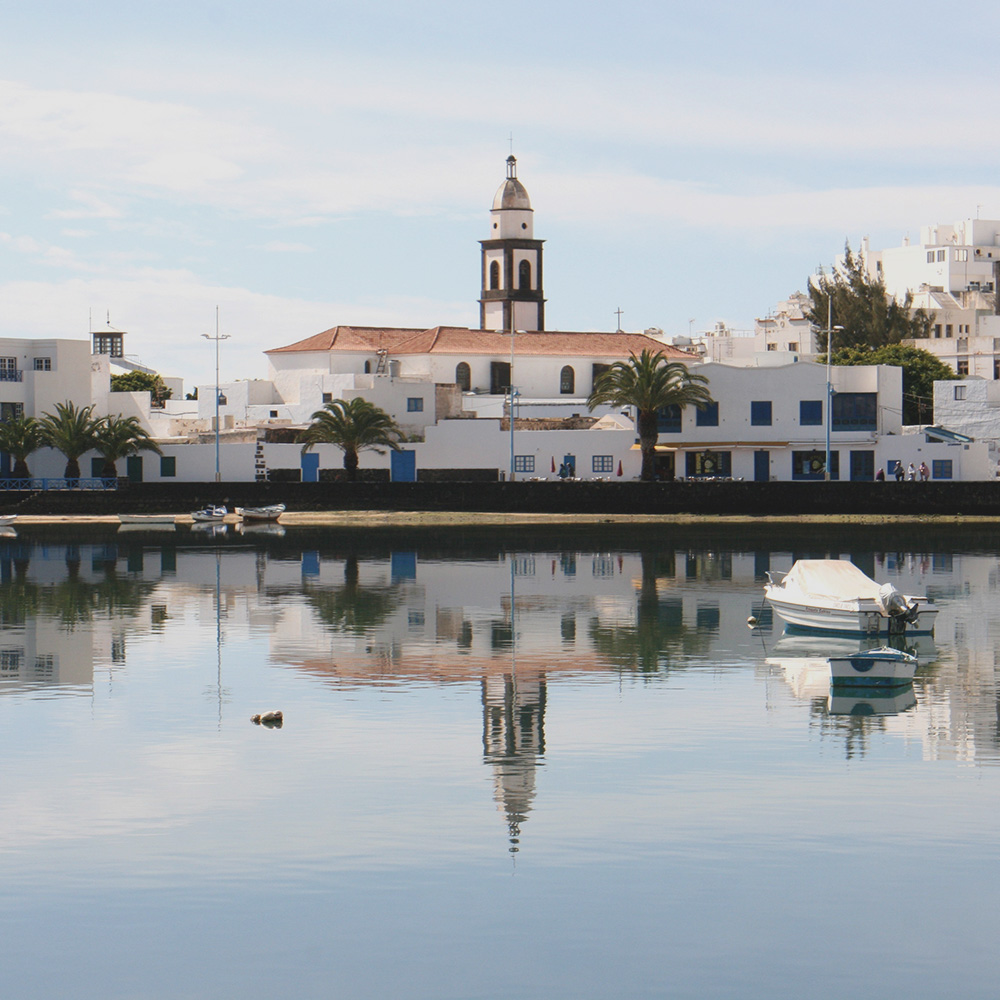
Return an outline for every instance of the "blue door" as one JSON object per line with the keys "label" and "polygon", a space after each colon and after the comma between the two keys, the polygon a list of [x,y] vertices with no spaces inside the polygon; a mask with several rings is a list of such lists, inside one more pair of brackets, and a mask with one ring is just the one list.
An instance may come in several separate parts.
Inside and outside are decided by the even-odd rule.
{"label": "blue door", "polygon": [[874,451],[850,451],[850,481],[874,481],[875,472]]}
{"label": "blue door", "polygon": [[769,451],[765,450],[756,450],[754,453],[754,481],[761,482],[766,482],[770,480],[770,470]]}
{"label": "blue door", "polygon": [[301,478],[302,482],[310,482],[314,483],[318,481],[319,455],[312,453],[305,453],[301,455]]}
{"label": "blue door", "polygon": [[401,450],[390,452],[390,473],[392,482],[416,482],[415,451],[411,450]]}
{"label": "blue door", "polygon": [[143,482],[143,461],[142,456],[128,456],[126,461],[127,469],[127,476],[130,482]]}

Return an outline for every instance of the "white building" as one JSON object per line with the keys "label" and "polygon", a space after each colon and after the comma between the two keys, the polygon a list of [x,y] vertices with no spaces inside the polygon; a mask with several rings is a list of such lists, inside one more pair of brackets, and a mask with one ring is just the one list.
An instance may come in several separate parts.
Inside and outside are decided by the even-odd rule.
{"label": "white building", "polygon": [[922,308],[934,318],[930,338],[909,342],[932,353],[961,375],[991,379],[1000,378],[1000,320],[996,291],[1000,261],[1000,220],[965,219],[950,225],[929,225],[921,228],[919,243],[912,243],[907,237],[901,246],[873,252],[864,240],[861,253],[869,274],[883,279],[888,293],[899,299],[911,292],[914,308]]}

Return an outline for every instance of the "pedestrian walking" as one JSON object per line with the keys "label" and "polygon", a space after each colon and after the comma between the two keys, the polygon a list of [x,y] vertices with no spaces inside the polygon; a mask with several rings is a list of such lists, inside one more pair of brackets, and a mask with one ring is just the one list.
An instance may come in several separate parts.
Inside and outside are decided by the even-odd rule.
{"label": "pedestrian walking", "polygon": [[929,480],[930,472],[929,468],[923,460],[919,467],[919,474],[921,482],[925,482]]}
{"label": "pedestrian walking", "polygon": [[885,481],[885,470],[880,466],[875,475],[875,481],[881,482]]}
{"label": "pedestrian walking", "polygon": [[915,481],[917,476],[916,468],[911,461],[908,467],[906,477],[908,481]]}
{"label": "pedestrian walking", "polygon": [[897,482],[903,481],[905,473],[902,464],[900,460],[895,460],[894,467],[894,475]]}

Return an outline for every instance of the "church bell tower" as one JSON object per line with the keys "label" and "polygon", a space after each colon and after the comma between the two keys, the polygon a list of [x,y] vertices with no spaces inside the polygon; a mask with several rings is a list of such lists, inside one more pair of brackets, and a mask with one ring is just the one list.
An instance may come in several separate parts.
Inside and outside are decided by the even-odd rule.
{"label": "church bell tower", "polygon": [[544,332],[544,298],[542,286],[542,241],[533,238],[533,213],[527,191],[517,177],[515,156],[507,157],[507,178],[496,193],[491,212],[491,238],[481,241],[481,269],[480,328],[486,330]]}

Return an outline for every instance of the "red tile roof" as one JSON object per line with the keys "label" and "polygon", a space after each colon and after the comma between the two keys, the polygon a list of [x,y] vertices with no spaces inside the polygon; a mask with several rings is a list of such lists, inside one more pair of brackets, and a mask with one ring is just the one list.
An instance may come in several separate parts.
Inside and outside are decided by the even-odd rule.
{"label": "red tile roof", "polygon": [[[382,349],[395,356],[427,354],[498,355],[509,353],[511,346],[510,333],[453,327],[423,329],[338,326],[299,342],[270,350],[265,354],[280,354],[324,351],[375,352]],[[570,332],[515,333],[514,351],[518,355],[550,356],[555,355],[625,358],[632,353],[639,354],[645,349],[662,352],[667,358],[682,360],[700,360],[697,355],[683,351],[642,334]]]}

